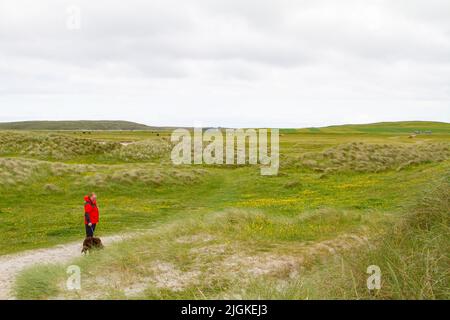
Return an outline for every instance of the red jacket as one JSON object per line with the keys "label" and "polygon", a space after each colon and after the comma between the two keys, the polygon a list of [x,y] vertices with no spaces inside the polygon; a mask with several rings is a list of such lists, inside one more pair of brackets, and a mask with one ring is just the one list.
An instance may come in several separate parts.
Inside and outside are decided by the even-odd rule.
{"label": "red jacket", "polygon": [[92,202],[88,195],[84,197],[85,203],[84,207],[85,215],[85,224],[88,224],[89,222],[93,224],[97,224],[99,220],[99,211],[96,202]]}

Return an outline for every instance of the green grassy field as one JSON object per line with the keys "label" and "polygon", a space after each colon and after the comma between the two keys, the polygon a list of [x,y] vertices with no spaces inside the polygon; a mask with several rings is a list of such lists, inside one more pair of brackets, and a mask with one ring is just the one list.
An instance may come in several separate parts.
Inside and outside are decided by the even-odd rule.
{"label": "green grassy field", "polygon": [[[280,130],[280,170],[278,176],[261,176],[257,166],[173,166],[170,161],[170,131],[94,131],[87,134],[77,131],[0,131],[0,255],[83,240],[83,196],[92,190],[98,194],[101,214],[98,236],[146,230],[144,234],[71,262],[81,267],[84,281],[91,286],[76,292],[64,290],[66,265],[46,264],[23,271],[16,280],[15,293],[18,298],[121,299],[158,299],[265,298],[269,299],[338,298],[420,299],[449,298],[449,243],[450,123],[406,122],[317,128]],[[379,265],[383,274],[381,291],[368,291],[366,285],[368,265]],[[414,131],[433,131],[414,135]]]}

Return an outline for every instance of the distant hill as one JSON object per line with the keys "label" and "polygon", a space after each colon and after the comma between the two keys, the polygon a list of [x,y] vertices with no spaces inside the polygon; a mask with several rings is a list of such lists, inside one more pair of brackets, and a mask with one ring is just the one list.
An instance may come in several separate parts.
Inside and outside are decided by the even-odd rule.
{"label": "distant hill", "polygon": [[371,133],[378,134],[387,133],[385,134],[413,133],[416,131],[423,132],[430,131],[433,133],[437,133],[450,134],[450,123],[425,121],[407,121],[403,122],[384,122],[368,124],[358,124],[340,125],[317,128],[311,128],[301,129],[300,131],[318,132],[327,133]]}
{"label": "distant hill", "polygon": [[127,121],[110,121],[106,120],[98,121],[90,121],[82,120],[80,121],[30,121],[14,122],[0,123],[0,130],[151,130],[156,128],[152,127],[146,125]]}

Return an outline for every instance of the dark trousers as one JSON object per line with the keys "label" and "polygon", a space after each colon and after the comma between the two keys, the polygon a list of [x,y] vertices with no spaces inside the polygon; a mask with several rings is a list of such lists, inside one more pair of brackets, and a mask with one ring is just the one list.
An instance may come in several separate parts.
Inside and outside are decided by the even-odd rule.
{"label": "dark trousers", "polygon": [[96,227],[96,224],[92,224],[92,226],[90,226],[87,224],[85,224],[86,232],[86,237],[92,237],[94,236],[94,232]]}

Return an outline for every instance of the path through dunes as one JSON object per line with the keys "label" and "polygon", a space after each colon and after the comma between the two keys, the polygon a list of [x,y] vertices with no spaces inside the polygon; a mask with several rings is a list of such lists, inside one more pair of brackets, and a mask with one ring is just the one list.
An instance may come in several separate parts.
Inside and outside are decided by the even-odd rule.
{"label": "path through dunes", "polygon": [[[370,244],[366,238],[353,234],[344,234],[328,240],[309,243],[299,244],[297,252],[288,256],[275,254],[260,254],[248,256],[236,253],[229,256],[225,260],[217,259],[217,267],[224,268],[233,273],[237,272],[249,278],[261,276],[287,268],[293,273],[298,274],[306,261],[322,256],[335,255],[353,248]],[[0,300],[15,299],[13,288],[16,277],[20,272],[30,267],[47,264],[67,264],[80,256],[81,243],[75,242],[44,249],[29,250],[18,254],[7,255],[0,257]],[[162,263],[158,261],[153,261],[158,272],[154,279],[150,277],[137,281],[132,285],[128,284],[121,289],[131,298],[145,290],[146,286],[151,283],[156,283],[159,287],[177,291],[191,282],[195,282],[196,278],[206,276],[200,272],[194,273],[178,271],[169,263]],[[143,235],[149,232],[137,233],[104,237],[103,241],[106,246]],[[94,299],[108,294],[101,291],[101,287],[94,290],[95,296],[86,296],[81,293],[77,296],[82,299]],[[101,275],[102,282],[110,282],[114,280],[113,274],[108,281],[109,276]],[[216,253],[212,250],[204,250],[213,260]],[[56,299],[63,299],[70,298],[70,292],[68,297],[61,293]],[[96,279],[90,279],[90,283],[97,283]],[[208,245],[202,249],[210,249]],[[116,286],[121,284],[116,282]]]}
{"label": "path through dunes", "polygon": [[[82,241],[61,245],[49,248],[25,251],[18,254],[5,255],[0,257],[0,300],[10,299],[14,298],[11,291],[16,276],[24,269],[39,264],[46,264],[65,263],[81,255],[82,242]],[[102,238],[103,244],[108,245],[129,238],[134,235],[115,235]]]}

